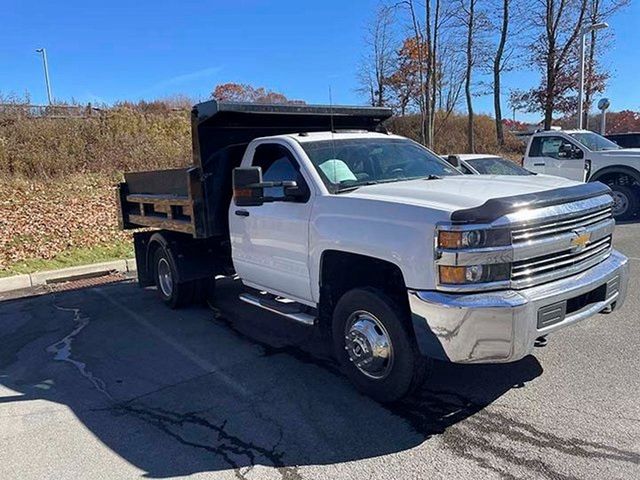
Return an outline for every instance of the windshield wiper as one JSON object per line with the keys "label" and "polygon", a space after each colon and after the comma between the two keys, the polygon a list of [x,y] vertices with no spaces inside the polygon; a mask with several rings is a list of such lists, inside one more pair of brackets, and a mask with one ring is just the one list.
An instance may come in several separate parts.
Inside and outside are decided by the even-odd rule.
{"label": "windshield wiper", "polygon": [[423,180],[433,180],[439,179],[443,178],[439,176],[434,174],[431,174],[423,178]]}
{"label": "windshield wiper", "polygon": [[380,183],[376,181],[368,181],[366,182],[357,184],[349,186],[342,187],[337,189],[335,192],[336,194],[339,193],[348,192],[353,191],[363,186],[368,185],[374,185],[378,183]]}

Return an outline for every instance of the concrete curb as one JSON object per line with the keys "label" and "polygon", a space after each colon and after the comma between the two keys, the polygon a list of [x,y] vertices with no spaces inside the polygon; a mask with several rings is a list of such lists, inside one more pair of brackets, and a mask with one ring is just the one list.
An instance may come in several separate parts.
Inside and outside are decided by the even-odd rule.
{"label": "concrete curb", "polygon": [[66,268],[29,274],[0,278],[0,292],[5,292],[49,284],[85,278],[94,277],[114,272],[126,273],[131,272],[136,272],[136,266],[135,259],[124,259],[120,260]]}

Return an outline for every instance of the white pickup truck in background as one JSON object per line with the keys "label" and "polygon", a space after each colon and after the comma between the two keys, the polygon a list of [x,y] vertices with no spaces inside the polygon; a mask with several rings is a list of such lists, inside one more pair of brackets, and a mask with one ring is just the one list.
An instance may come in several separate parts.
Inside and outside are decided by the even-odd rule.
{"label": "white pickup truck in background", "polygon": [[420,385],[434,362],[489,363],[512,362],[530,354],[538,338],[597,314],[619,308],[625,299],[628,275],[628,259],[613,249],[612,197],[609,188],[600,183],[582,183],[551,176],[464,175],[429,150],[411,140],[386,133],[380,124],[391,115],[391,110],[353,107],[228,104],[212,101],[194,106],[192,117],[194,166],[182,169],[127,174],[119,189],[122,228],[153,227],[133,234],[140,286],[156,286],[161,299],[174,308],[213,294],[217,275],[236,277],[244,285],[240,300],[260,308],[324,332],[343,370],[359,389],[380,401],[395,401]]}
{"label": "white pickup truck in background", "polygon": [[523,167],[533,172],[562,177],[577,181],[586,182],[600,181],[612,189],[614,201],[614,218],[622,220],[629,219],[638,214],[640,207],[640,149],[624,149],[613,142],[593,132],[585,130],[549,130],[535,133],[530,139],[523,162]]}

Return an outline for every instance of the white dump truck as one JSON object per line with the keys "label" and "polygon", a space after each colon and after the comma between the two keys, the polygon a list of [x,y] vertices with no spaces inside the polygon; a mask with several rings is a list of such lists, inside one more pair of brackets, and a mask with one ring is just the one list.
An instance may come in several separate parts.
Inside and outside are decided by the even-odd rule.
{"label": "white dump truck", "polygon": [[434,359],[466,363],[513,362],[531,353],[537,338],[619,306],[624,302],[628,274],[627,259],[612,248],[613,218],[611,189],[600,182],[586,183],[547,176],[496,176],[464,175],[422,145],[384,131],[383,123],[392,113],[387,109],[351,107],[229,104],[212,101],[194,106],[192,116],[194,163],[189,168],[127,174],[119,189],[122,228],[147,228],[134,234],[139,284],[156,287],[160,298],[173,308],[213,295],[216,276],[237,276],[244,288],[239,299],[261,309],[325,332],[345,373],[360,390],[380,401],[393,401],[408,394],[425,379]]}

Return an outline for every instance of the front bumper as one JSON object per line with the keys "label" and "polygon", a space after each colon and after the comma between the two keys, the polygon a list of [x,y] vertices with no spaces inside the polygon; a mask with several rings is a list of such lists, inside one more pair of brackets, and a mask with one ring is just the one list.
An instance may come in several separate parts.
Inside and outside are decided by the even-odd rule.
{"label": "front bumper", "polygon": [[590,317],[608,307],[620,308],[625,300],[628,278],[628,262],[625,256],[614,250],[605,261],[581,273],[563,279],[526,289],[466,294],[453,294],[431,291],[419,291],[409,290],[409,301],[415,333],[422,354],[437,359],[460,363],[500,363],[518,360],[531,352],[536,338]]}

